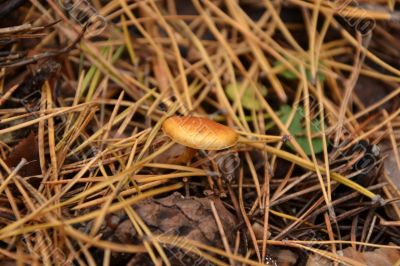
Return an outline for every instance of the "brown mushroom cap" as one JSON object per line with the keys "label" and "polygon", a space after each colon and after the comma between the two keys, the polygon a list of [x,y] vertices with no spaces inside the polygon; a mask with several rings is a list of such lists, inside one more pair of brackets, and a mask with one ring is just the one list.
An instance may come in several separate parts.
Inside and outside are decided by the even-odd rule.
{"label": "brown mushroom cap", "polygon": [[196,149],[211,150],[219,150],[230,147],[236,144],[238,139],[238,135],[235,131],[228,127],[203,117],[181,116],[174,116],[165,120],[162,126],[164,133],[177,143]]}

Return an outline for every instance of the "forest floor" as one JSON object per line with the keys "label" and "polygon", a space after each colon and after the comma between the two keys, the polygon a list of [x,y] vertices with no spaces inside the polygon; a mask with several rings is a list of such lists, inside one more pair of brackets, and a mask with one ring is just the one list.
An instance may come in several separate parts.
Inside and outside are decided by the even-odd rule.
{"label": "forest floor", "polygon": [[[396,0],[357,0],[353,1],[301,0],[270,1],[152,0],[30,1],[9,0],[0,2],[0,265],[353,265],[400,265],[400,10]],[[204,117],[212,125],[220,124],[239,139],[218,151],[184,146],[164,130],[165,120],[171,117],[178,120]],[[204,141],[227,141],[228,133],[204,136]],[[191,137],[184,127],[176,127],[177,134]]]}

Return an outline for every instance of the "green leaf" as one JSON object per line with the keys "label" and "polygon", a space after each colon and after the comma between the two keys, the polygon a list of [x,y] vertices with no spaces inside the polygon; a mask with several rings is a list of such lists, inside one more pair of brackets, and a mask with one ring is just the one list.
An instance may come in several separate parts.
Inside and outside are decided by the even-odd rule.
{"label": "green leaf", "polygon": [[[288,80],[296,80],[298,79],[296,75],[291,71],[285,68],[282,72],[279,73],[279,75]],[[318,79],[322,82],[324,82],[326,79],[325,75],[322,73],[318,71],[317,74]],[[306,69],[306,75],[308,80],[311,81],[312,77],[311,72],[309,69]],[[274,64],[275,67],[282,66],[283,66],[283,63],[279,61],[276,61]],[[296,66],[297,69],[300,69],[298,68],[300,67]]]}
{"label": "green leaf", "polygon": [[[324,82],[326,78],[324,74],[318,71],[317,72],[317,77],[320,81],[321,82],[323,83]],[[311,71],[307,69],[306,71],[306,75],[308,80],[311,81],[312,79]]]}
{"label": "green leaf", "polygon": [[[282,72],[279,73],[279,75],[289,80],[296,80],[297,78],[297,76],[291,71],[285,68]],[[275,67],[282,66],[283,66],[283,63],[280,61],[276,61],[274,64]]]}
{"label": "green leaf", "polygon": [[[248,87],[244,89],[241,99],[242,106],[247,109],[252,110],[252,109],[259,110],[262,108],[262,104],[260,99],[256,96],[256,94],[254,90],[258,90],[262,94],[260,95],[266,96],[267,94],[267,90],[264,86],[260,85],[255,88]],[[237,96],[240,92],[240,91],[242,84],[239,82],[235,84],[234,83],[228,84],[225,89],[225,91],[227,95],[230,100],[235,101],[236,99],[236,94]]]}
{"label": "green leaf", "polygon": [[[302,107],[297,108],[297,109],[293,119],[288,129],[293,138],[295,138],[298,143],[307,155],[311,154],[310,146],[308,142],[304,120],[305,113]],[[282,105],[280,109],[280,118],[283,123],[286,123],[292,110],[290,106],[286,105]],[[323,143],[321,137],[317,137],[312,139],[312,143],[315,154],[317,154],[323,151]],[[311,134],[317,133],[321,131],[320,122],[317,118],[311,121]],[[293,144],[287,143],[287,146],[294,150]]]}

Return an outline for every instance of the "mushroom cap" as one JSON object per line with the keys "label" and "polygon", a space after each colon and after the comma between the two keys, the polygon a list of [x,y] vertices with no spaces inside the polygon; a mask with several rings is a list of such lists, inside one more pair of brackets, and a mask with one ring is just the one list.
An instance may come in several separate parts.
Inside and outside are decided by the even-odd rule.
{"label": "mushroom cap", "polygon": [[238,134],[233,129],[203,117],[183,116],[173,116],[165,120],[162,126],[164,133],[177,143],[196,149],[211,150],[221,150],[232,146],[236,144],[238,140]]}

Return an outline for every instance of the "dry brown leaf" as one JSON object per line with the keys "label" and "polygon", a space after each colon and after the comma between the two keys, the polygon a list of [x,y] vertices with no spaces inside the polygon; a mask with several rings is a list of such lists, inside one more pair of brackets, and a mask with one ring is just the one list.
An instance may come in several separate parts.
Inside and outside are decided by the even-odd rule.
{"label": "dry brown leaf", "polygon": [[[229,243],[233,246],[236,227],[237,223],[235,218],[224,206],[219,198],[207,198],[185,197],[178,193],[175,193],[170,196],[160,199],[153,199],[141,202],[134,207],[141,218],[151,230],[155,234],[167,236],[178,236],[222,249],[223,247],[219,231],[210,207],[210,199],[213,200]],[[123,211],[113,214],[106,217],[106,221],[102,227],[101,232],[104,239],[120,243],[138,243],[140,240],[131,222]],[[168,256],[172,265],[189,265],[200,258],[199,257],[187,251],[178,249],[167,245],[164,249]],[[112,254],[113,265],[121,265],[126,263],[130,260],[129,265],[152,265],[150,258],[145,254],[138,254],[132,257],[126,256],[119,254]],[[206,265],[207,261],[204,258],[204,264],[195,264],[198,265]]]}
{"label": "dry brown leaf", "polygon": [[276,255],[274,255],[277,259],[277,261],[278,265],[285,266],[290,266],[295,265],[298,259],[298,257],[295,253],[290,250],[286,249],[282,249],[278,251]]}
{"label": "dry brown leaf", "polygon": [[356,261],[360,262],[364,264],[366,264],[366,262],[364,258],[362,253],[359,252],[352,247],[348,247],[341,251],[342,252],[344,257],[350,258]]}
{"label": "dry brown leaf", "polygon": [[360,262],[368,266],[377,266],[375,265],[384,266],[391,266],[395,264],[400,258],[400,251],[395,249],[387,248],[378,248],[373,251],[363,252],[363,253],[356,251],[353,247],[349,247],[343,250],[343,254],[344,256]]}
{"label": "dry brown leaf", "polygon": [[[357,83],[355,87],[355,93],[366,107],[370,106],[377,102],[386,96],[387,96],[389,90],[385,84],[379,80],[367,77],[361,75],[358,79]],[[391,104],[389,101],[380,107],[390,110]],[[381,88],[378,90],[375,88]]]}
{"label": "dry brown leaf", "polygon": [[317,254],[313,254],[308,257],[308,258],[306,266],[330,266],[334,264],[328,259]]}
{"label": "dry brown leaf", "polygon": [[[400,170],[398,165],[397,165],[395,153],[392,147],[393,146],[388,143],[384,143],[379,147],[386,152],[383,153],[385,157],[384,162],[384,166],[383,168],[386,175],[392,182],[397,189],[398,190],[400,190]],[[385,208],[387,214],[391,219],[396,220],[399,218],[392,205],[385,206]],[[397,193],[391,185],[387,185],[389,186],[386,186],[390,193],[395,197],[397,196]],[[399,209],[400,207],[400,203],[394,203],[392,204],[396,204]],[[382,176],[382,181],[386,183],[386,181]],[[400,149],[399,152],[400,154]]]}
{"label": "dry brown leaf", "polygon": [[[395,154],[394,156],[394,152],[392,149],[385,153],[385,155],[386,157],[384,161],[384,169],[386,173],[391,179],[398,189],[400,189],[400,170],[397,164]],[[399,152],[400,154],[400,149]]]}
{"label": "dry brown leaf", "polygon": [[5,161],[6,164],[11,168],[17,166],[23,157],[27,160],[27,164],[21,168],[21,169],[18,173],[20,176],[25,177],[37,175],[41,173],[39,158],[39,152],[37,138],[32,131],[26,138],[21,140],[13,149],[9,154]]}

